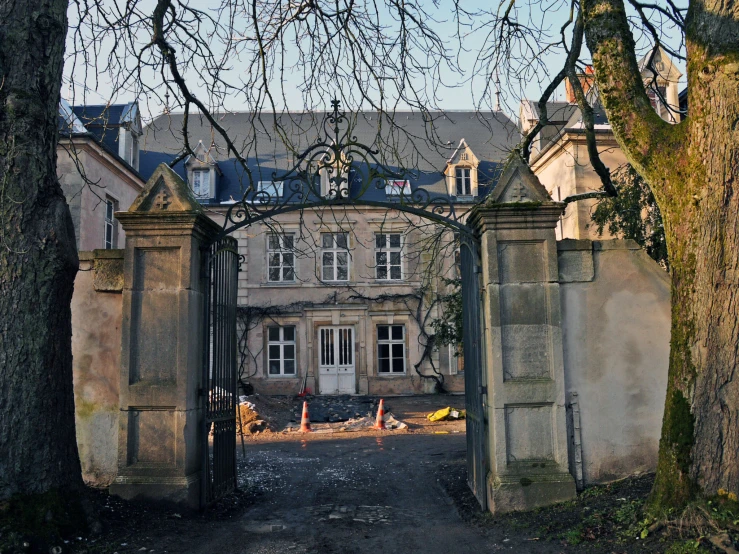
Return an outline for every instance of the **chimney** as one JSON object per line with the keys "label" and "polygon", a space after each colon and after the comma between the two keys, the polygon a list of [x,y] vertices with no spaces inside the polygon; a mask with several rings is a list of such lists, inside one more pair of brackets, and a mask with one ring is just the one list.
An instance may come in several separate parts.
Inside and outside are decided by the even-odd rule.
{"label": "chimney", "polygon": [[[587,65],[584,73],[577,74],[578,79],[585,95],[587,95],[594,83],[594,70],[592,65]],[[568,103],[573,104],[577,102],[575,92],[568,78],[565,79],[566,95],[566,99]]]}

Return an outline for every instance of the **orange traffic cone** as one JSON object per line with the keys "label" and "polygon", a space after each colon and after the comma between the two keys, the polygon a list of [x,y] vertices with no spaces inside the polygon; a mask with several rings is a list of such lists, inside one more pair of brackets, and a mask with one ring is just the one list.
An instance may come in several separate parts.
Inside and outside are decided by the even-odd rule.
{"label": "orange traffic cone", "polygon": [[380,398],[380,401],[376,418],[376,422],[373,428],[376,429],[386,429],[384,418],[384,400]]}
{"label": "orange traffic cone", "polygon": [[310,426],[310,422],[308,408],[308,404],[305,400],[303,407],[301,422],[300,432],[313,432]]}

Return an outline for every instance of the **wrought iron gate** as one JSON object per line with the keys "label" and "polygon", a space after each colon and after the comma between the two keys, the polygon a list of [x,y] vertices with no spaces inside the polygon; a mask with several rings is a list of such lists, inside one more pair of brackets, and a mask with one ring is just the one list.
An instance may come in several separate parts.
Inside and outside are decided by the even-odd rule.
{"label": "wrought iron gate", "polygon": [[237,394],[237,343],[236,320],[237,288],[239,260],[236,240],[231,237],[224,237],[210,246],[204,257],[206,284],[203,384],[205,411],[203,492],[202,497],[205,505],[236,489],[236,416]]}
{"label": "wrought iron gate", "polygon": [[487,433],[485,409],[485,399],[487,394],[484,363],[484,343],[482,331],[483,320],[481,306],[479,245],[474,238],[463,234],[461,241],[462,296],[463,312],[463,343],[466,410],[467,456],[468,483],[484,511],[487,507],[486,483],[487,475],[486,459],[487,451]]}

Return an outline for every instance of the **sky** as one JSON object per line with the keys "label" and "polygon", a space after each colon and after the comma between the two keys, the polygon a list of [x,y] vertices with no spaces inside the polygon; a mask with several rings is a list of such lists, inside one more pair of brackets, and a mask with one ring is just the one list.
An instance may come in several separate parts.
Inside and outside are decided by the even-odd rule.
{"label": "sky", "polygon": [[[446,110],[472,110],[481,106],[481,92],[490,82],[487,71],[480,67],[478,56],[486,51],[490,29],[484,25],[491,20],[491,16],[477,13],[483,4],[478,0],[459,4],[467,12],[455,20],[452,0],[439,0],[437,5],[426,0],[423,4],[430,18],[425,22],[438,33],[462,72],[457,73],[447,68],[436,77],[421,74],[412,81],[415,87],[433,86],[437,91],[436,107]],[[537,99],[549,82],[549,77],[561,68],[564,58],[563,50],[554,48],[542,55],[532,55],[557,34],[568,15],[568,4],[563,0],[528,0],[514,4],[513,13],[518,22],[539,30],[540,35],[532,37],[530,52],[514,47],[509,54],[513,62],[508,72],[499,72],[502,107],[510,116],[516,116],[521,97]],[[97,74],[88,62],[87,72],[80,56],[76,57],[77,64],[73,66],[74,38],[71,32],[67,45],[68,58],[65,67],[62,95],[72,103],[82,104],[122,103],[138,99],[145,120],[162,113],[164,106],[161,98],[125,90],[114,95],[116,77],[124,73],[123,69],[108,70],[98,61]],[[284,103],[288,109],[299,110],[305,107],[300,90],[303,84],[301,72],[293,70],[281,76],[285,92]],[[242,81],[248,71],[243,60],[233,59],[226,77],[234,82]],[[200,77],[192,70],[184,76],[199,98],[208,98]],[[107,38],[98,43],[98,51],[102,54],[111,51],[130,62],[133,58],[130,54],[121,54],[120,47],[116,49],[111,39]],[[244,100],[235,95],[227,95],[223,103],[226,110],[243,111]],[[149,85],[161,84],[162,77],[152,71],[143,71],[141,79]],[[148,28],[142,24],[136,31],[135,41],[142,46],[151,34]],[[150,14],[155,3],[150,0],[140,0],[141,14]],[[490,109],[496,100],[491,93],[481,107]],[[285,56],[289,59],[296,57],[295,46],[288,45]],[[76,22],[75,3],[70,3],[70,23]],[[680,36],[666,36],[667,42],[676,47]],[[647,41],[637,37],[637,43],[644,52],[648,46]],[[552,99],[563,99],[564,89],[562,85]],[[392,31],[394,22],[385,16],[383,21]],[[678,68],[684,72],[684,63],[677,61]],[[90,57],[91,48],[85,48],[85,55]],[[530,62],[534,57],[538,63],[534,68]],[[329,108],[329,98],[325,98],[325,108]]]}

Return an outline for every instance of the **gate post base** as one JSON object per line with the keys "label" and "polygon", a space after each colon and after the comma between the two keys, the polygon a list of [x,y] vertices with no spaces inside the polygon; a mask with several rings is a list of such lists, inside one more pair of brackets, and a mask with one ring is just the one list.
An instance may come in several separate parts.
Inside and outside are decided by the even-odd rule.
{"label": "gate post base", "polygon": [[505,513],[515,511],[526,511],[570,500],[576,498],[576,489],[573,477],[568,473],[538,474],[510,474],[496,478],[492,474],[488,476],[487,490],[489,510],[493,513]]}
{"label": "gate post base", "polygon": [[177,504],[195,510],[200,509],[201,505],[200,497],[201,493],[201,487],[200,472],[186,476],[176,476],[172,477],[158,476],[131,476],[119,475],[109,487],[109,493],[127,500],[142,499]]}

